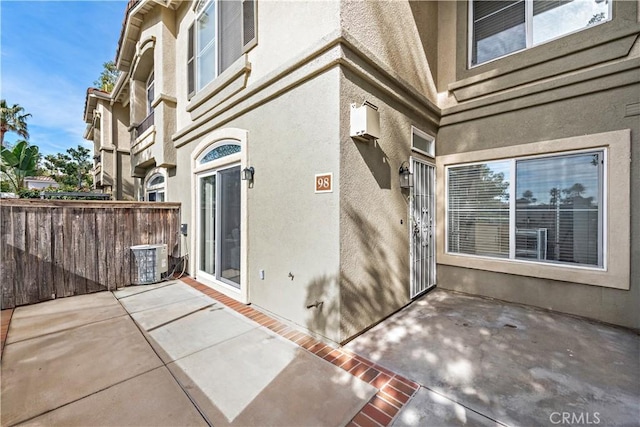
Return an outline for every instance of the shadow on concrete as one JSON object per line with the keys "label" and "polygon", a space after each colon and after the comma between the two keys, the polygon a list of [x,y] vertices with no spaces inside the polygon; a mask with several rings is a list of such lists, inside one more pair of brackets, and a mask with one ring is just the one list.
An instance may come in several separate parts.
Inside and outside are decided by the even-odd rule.
{"label": "shadow on concrete", "polygon": [[548,425],[555,413],[569,412],[594,421],[597,414],[603,425],[637,425],[640,388],[640,338],[633,332],[587,320],[513,304],[441,290],[436,290],[351,342],[347,347],[411,379],[472,411],[509,425]]}

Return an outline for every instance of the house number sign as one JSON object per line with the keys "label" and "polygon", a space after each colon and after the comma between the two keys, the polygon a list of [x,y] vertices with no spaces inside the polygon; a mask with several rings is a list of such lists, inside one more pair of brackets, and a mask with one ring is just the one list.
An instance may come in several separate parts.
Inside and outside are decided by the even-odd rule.
{"label": "house number sign", "polygon": [[315,174],[315,193],[323,193],[332,192],[332,173],[325,173],[321,174]]}

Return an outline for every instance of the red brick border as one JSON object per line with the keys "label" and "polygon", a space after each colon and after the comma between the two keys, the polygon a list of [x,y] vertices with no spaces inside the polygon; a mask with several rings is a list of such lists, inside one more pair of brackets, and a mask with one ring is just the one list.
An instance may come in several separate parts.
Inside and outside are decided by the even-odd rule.
{"label": "red brick border", "polygon": [[0,359],[4,348],[7,336],[10,323],[14,309],[6,309],[1,311],[0,323],[1,327],[0,340]]}
{"label": "red brick border", "polygon": [[239,313],[263,326],[323,359],[348,372],[352,375],[374,386],[378,391],[354,418],[348,423],[350,427],[388,426],[394,418],[419,388],[418,384],[391,371],[361,356],[341,348],[334,348],[251,307],[241,303],[189,277],[182,277],[181,281],[231,308]]}

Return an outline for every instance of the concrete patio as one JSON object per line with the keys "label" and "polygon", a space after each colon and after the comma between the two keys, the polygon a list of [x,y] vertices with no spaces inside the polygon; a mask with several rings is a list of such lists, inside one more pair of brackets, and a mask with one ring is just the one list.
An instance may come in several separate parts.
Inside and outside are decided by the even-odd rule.
{"label": "concrete patio", "polygon": [[113,293],[106,292],[80,296],[17,308],[13,314],[2,360],[2,425],[138,425],[170,426],[205,425],[347,425],[377,392],[373,386],[229,308],[220,302],[181,282],[170,282],[157,285],[127,288]]}
{"label": "concrete patio", "polygon": [[428,294],[348,344],[347,348],[420,384],[420,389],[395,420],[394,425],[413,426],[507,425],[513,426],[576,425],[640,426],[640,337],[632,331],[566,315],[499,301],[440,290]]}
{"label": "concrete patio", "polygon": [[[192,280],[177,281],[73,297],[17,308],[13,313],[2,358],[1,426],[21,425],[166,426],[208,425],[257,426],[375,426],[392,424],[406,426],[516,425],[593,425],[638,426],[640,418],[640,338],[634,332],[578,318],[517,305],[439,290],[428,294],[342,348],[331,347],[251,307],[245,306]],[[3,310],[3,332],[10,313]]]}

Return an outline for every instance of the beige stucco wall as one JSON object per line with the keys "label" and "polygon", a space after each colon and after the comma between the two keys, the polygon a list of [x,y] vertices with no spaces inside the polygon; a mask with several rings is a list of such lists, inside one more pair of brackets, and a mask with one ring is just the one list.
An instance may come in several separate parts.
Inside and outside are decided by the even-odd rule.
{"label": "beige stucco wall", "polygon": [[176,131],[176,35],[175,11],[162,7],[155,7],[141,17],[139,40],[133,60],[130,78],[130,97],[129,101],[130,123],[139,124],[147,115],[146,83],[150,73],[154,71],[154,125],[150,135],[132,147],[132,162],[138,176],[142,175],[145,169],[154,166],[173,167],[175,163],[175,150],[171,143],[171,135]]}
{"label": "beige stucco wall", "polygon": [[[441,6],[440,16],[456,16],[455,33],[451,28],[442,26],[439,54],[439,79],[441,88],[447,88],[441,124],[437,137],[437,155],[441,156],[499,149],[568,138],[575,142],[586,136],[621,130],[631,130],[631,164],[629,176],[631,191],[630,200],[620,197],[616,188],[609,188],[609,210],[629,209],[632,215],[640,209],[640,177],[638,143],[640,123],[636,110],[640,94],[638,79],[638,59],[639,55],[637,2],[615,1],[614,6],[614,20],[586,30],[469,70],[465,69],[467,41],[466,34],[467,5],[463,2]],[[523,303],[588,317],[633,328],[640,328],[640,280],[638,240],[640,236],[640,223],[625,218],[614,220],[610,214],[608,229],[611,242],[630,232],[630,240],[624,247],[608,247],[608,256],[629,256],[628,283],[614,283],[597,286],[593,283],[554,280],[494,271],[486,271],[474,264],[474,269],[450,265],[445,256],[440,258],[437,270],[439,287]],[[437,201],[442,211],[446,202],[441,185]],[[444,223],[439,222],[439,236],[444,234]],[[564,149],[558,143],[554,151]]]}
{"label": "beige stucco wall", "polygon": [[[411,124],[435,134],[434,112],[425,113],[427,99],[436,100],[435,82],[428,63],[437,59],[434,51],[427,61],[425,51],[435,45],[437,6],[432,2],[385,4],[378,2],[261,2],[258,6],[258,43],[243,60],[251,64],[245,87],[219,106],[196,95],[198,106],[191,112],[186,95],[186,78],[176,82],[178,107],[178,131],[174,138],[178,151],[177,174],[169,179],[169,199],[183,201],[183,222],[191,222],[192,194],[172,192],[171,188],[187,188],[191,182],[183,172],[189,163],[191,152],[208,133],[229,127],[248,130],[248,160],[256,169],[256,185],[248,191],[248,279],[250,302],[335,341],[343,341],[409,302],[408,292],[409,258],[407,226],[407,195],[400,192],[397,171],[402,161],[409,160]],[[352,141],[349,135],[350,102],[362,103],[366,99],[384,108],[383,137],[375,148]],[[186,58],[186,32],[193,18],[191,7],[182,6],[177,12],[178,27],[177,58]],[[327,194],[313,194],[313,173],[333,172],[335,192]],[[381,229],[376,249],[367,245],[366,233],[382,224],[390,224],[389,216],[394,216],[393,227]],[[422,30],[406,25],[389,34],[390,20],[420,21]],[[349,43],[348,52],[332,46],[342,25]],[[392,78],[377,84],[379,67],[393,71],[400,84]],[[334,62],[341,56],[356,73],[345,73]],[[415,92],[418,101],[402,99],[403,89]],[[305,305],[323,300],[322,310],[306,309]],[[307,63],[306,56],[323,49],[327,49]],[[225,75],[214,81],[215,90],[220,90]],[[362,57],[381,58],[375,65],[365,61]],[[258,270],[265,269],[265,281],[259,280]],[[277,189],[285,181],[287,192]],[[298,140],[308,141],[300,146]]]}
{"label": "beige stucco wall", "polygon": [[129,121],[129,111],[128,107],[124,107],[121,103],[114,103],[111,107],[113,119],[113,128],[112,132],[114,136],[113,143],[118,149],[127,150],[130,148],[130,135],[128,131]]}
{"label": "beige stucco wall", "polygon": [[115,154],[116,158],[116,167],[119,172],[118,178],[114,189],[114,193],[117,200],[135,200],[135,192],[133,179],[130,175],[130,157],[129,153],[118,150]]}
{"label": "beige stucco wall", "polygon": [[370,1],[349,0],[341,2],[340,19],[341,29],[363,45],[370,53],[371,58],[391,68],[398,78],[406,82],[422,95],[433,102],[437,102],[437,91],[436,87],[437,75],[438,5],[436,1]]}
{"label": "beige stucco wall", "polygon": [[[339,27],[339,1],[264,1],[257,3],[257,44],[238,60],[250,63],[251,71],[243,85],[248,86],[257,83],[281,69],[288,64],[292,65],[303,56],[322,44],[322,38],[337,31]],[[185,2],[176,11],[176,27],[177,35],[175,53],[176,91],[175,96],[179,105],[185,106],[177,109],[177,131],[192,124],[195,116],[190,113],[186,74],[186,64],[188,40],[188,28],[194,21],[193,2]],[[220,90],[218,78],[195,96],[199,98],[213,96]]]}
{"label": "beige stucco wall", "polygon": [[[353,72],[344,69],[341,75],[340,98],[340,162],[340,261],[341,283],[340,295],[341,333],[339,342],[343,342],[409,303],[410,270],[409,239],[409,191],[400,189],[399,170],[401,164],[414,156],[429,161],[426,157],[411,151],[411,125],[435,136],[436,124],[414,110],[400,106],[395,98]],[[350,103],[360,104],[365,100],[376,105],[380,114],[381,135],[377,141],[364,141],[350,138]]]}
{"label": "beige stucco wall", "polygon": [[[518,111],[509,112],[442,128],[438,134],[438,153],[443,154],[517,145],[566,137],[595,134],[614,130],[631,129],[631,199],[631,212],[637,212],[640,207],[640,154],[638,150],[640,129],[638,116],[625,117],[625,105],[638,102],[640,98],[640,84],[635,86],[618,88],[603,92],[581,96],[563,101]],[[640,281],[638,241],[640,237],[640,227],[637,221],[631,221],[631,266],[629,290],[619,290],[596,286],[481,271],[438,264],[438,282],[441,287],[528,304],[598,319],[608,322],[636,328],[640,327],[640,312],[636,309],[640,304]],[[609,222],[609,234],[621,233],[621,223]],[[610,198],[615,199],[616,188],[609,188]],[[445,204],[444,195],[439,194],[438,203]],[[611,248],[609,252],[613,255],[616,248]],[[619,209],[613,204],[609,209]]]}
{"label": "beige stucco wall", "polygon": [[[339,122],[339,75],[336,68],[318,76],[217,129],[223,135],[225,127],[248,130],[247,166],[254,166],[256,172],[253,186],[247,190],[248,270],[247,281],[250,302],[285,319],[335,341],[339,338],[339,303],[337,283],[339,268]],[[191,180],[191,153],[203,138],[199,138],[179,148],[177,152],[179,173],[168,178],[169,200],[182,202],[182,221],[189,224],[190,233],[196,233],[197,227],[191,221],[195,196]],[[315,173],[333,172],[335,192],[319,194],[314,193]],[[305,307],[317,301],[323,301],[322,309]],[[259,270],[265,270],[265,279],[260,281]]]}
{"label": "beige stucco wall", "polygon": [[339,29],[340,2],[335,0],[321,1],[307,0],[309,1],[269,1],[257,2],[257,46],[249,51],[248,59],[252,66],[252,70],[248,84],[256,82],[300,56],[310,52],[315,47],[319,47],[321,39]]}

